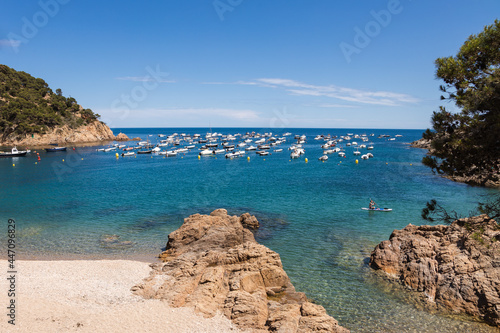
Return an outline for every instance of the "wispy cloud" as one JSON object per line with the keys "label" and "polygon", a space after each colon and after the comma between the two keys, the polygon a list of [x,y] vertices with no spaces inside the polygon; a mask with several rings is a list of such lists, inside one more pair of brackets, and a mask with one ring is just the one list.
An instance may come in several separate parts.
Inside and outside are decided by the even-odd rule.
{"label": "wispy cloud", "polygon": [[[332,85],[323,86],[304,83],[294,80],[278,78],[262,78],[249,81],[237,81],[234,84],[259,86],[285,90],[289,93],[295,95],[321,97],[327,97],[350,102],[375,105],[398,106],[408,103],[418,103],[418,99],[410,95],[386,91],[372,91],[362,90]],[[350,107],[338,104],[331,104],[329,107]]]}
{"label": "wispy cloud", "polygon": [[174,108],[172,109],[158,109],[157,112],[159,114],[169,114],[177,116],[189,116],[212,117],[219,117],[228,118],[232,119],[239,120],[251,121],[260,119],[259,116],[259,112],[252,110],[248,110],[216,108]]}
{"label": "wispy cloud", "polygon": [[150,76],[136,77],[129,76],[125,77],[118,77],[114,79],[119,80],[127,81],[140,82],[154,82],[173,83],[177,81],[173,80],[170,80],[154,78]]}
{"label": "wispy cloud", "polygon": [[318,107],[325,108],[358,108],[359,106],[354,105],[340,104],[319,104]]}
{"label": "wispy cloud", "polygon": [[20,46],[21,42],[20,40],[6,39],[0,39],[0,48],[4,47],[8,47],[17,48]]}

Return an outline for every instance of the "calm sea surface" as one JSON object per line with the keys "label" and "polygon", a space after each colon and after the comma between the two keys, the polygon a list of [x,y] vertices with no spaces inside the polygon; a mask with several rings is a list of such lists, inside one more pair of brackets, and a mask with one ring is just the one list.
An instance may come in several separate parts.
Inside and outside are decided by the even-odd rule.
{"label": "calm sea surface", "polygon": [[[434,198],[445,207],[466,214],[495,191],[452,182],[435,175],[420,162],[426,151],[409,147],[408,143],[421,137],[421,130],[314,129],[285,129],[293,134],[280,147],[284,150],[261,158],[252,151],[237,159],[225,159],[223,155],[198,159],[198,148],[173,158],[148,155],[115,158],[116,151],[98,152],[96,147],[68,147],[68,152],[48,153],[39,150],[40,162],[33,153],[27,157],[0,159],[0,184],[1,189],[0,222],[4,232],[0,232],[1,250],[6,258],[7,221],[10,217],[16,221],[18,258],[148,258],[152,260],[165,246],[168,234],[180,226],[184,218],[194,213],[208,213],[217,208],[226,208],[231,215],[249,212],[257,216],[262,226],[256,235],[258,241],[279,253],[285,268],[296,288],[321,305],[343,325],[355,332],[498,332],[489,326],[466,319],[424,311],[412,300],[410,295],[384,282],[367,265],[367,258],[378,243],[388,238],[394,229],[400,229],[409,224],[425,224],[419,214],[427,201]],[[333,153],[326,162],[319,161],[324,141],[313,140],[318,134],[345,135],[349,134],[368,134],[374,157],[365,161],[353,154],[354,148],[345,146],[346,158]],[[155,143],[161,139],[158,134],[184,133],[205,135],[210,129],[170,128],[114,129],[115,134],[121,131],[131,137],[141,137]],[[306,135],[305,156],[291,161],[289,148],[295,134]],[[367,207],[370,197],[381,207],[391,207],[393,212],[367,212],[359,208]],[[265,130],[234,128],[213,128],[214,133],[231,134]],[[286,130],[273,130],[275,136],[281,136]],[[396,139],[379,138],[382,133]],[[353,138],[359,145],[362,139]]]}

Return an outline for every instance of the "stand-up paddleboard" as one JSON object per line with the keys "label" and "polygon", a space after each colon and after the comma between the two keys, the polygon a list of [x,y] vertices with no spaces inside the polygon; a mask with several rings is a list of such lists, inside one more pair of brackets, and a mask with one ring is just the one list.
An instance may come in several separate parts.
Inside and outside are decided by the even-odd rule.
{"label": "stand-up paddleboard", "polygon": [[364,208],[364,207],[360,209],[370,211],[375,211],[388,212],[393,210],[390,208]]}

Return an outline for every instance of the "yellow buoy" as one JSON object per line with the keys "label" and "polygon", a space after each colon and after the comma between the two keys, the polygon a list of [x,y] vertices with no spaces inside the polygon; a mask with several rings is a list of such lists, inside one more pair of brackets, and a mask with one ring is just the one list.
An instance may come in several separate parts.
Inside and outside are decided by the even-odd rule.
{"label": "yellow buoy", "polygon": [[80,159],[83,160],[83,158]]}
{"label": "yellow buoy", "polygon": [[114,154],[117,156],[115,157],[119,157],[119,154],[118,153]]}
{"label": "yellow buoy", "polygon": [[250,161],[250,157],[248,155],[247,160]]}
{"label": "yellow buoy", "polygon": [[13,167],[15,167],[15,164],[13,164]]}
{"label": "yellow buoy", "polygon": [[358,160],[356,158],[355,163],[358,164]]}
{"label": "yellow buoy", "polygon": [[62,162],[64,162],[64,159],[62,159]]}
{"label": "yellow buoy", "polygon": [[198,155],[198,159],[202,158],[200,157],[202,156]]}
{"label": "yellow buoy", "polygon": [[306,157],[305,160],[306,164],[308,161],[308,159]]}

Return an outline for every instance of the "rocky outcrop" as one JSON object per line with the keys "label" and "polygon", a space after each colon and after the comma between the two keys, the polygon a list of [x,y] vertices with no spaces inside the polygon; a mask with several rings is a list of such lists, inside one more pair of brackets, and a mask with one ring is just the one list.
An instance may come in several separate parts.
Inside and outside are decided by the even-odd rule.
{"label": "rocky outcrop", "polygon": [[423,293],[428,304],[478,317],[495,326],[500,326],[500,227],[496,222],[485,215],[457,220],[448,226],[440,225],[431,226],[427,225],[419,226],[409,225],[403,229],[394,231],[389,239],[379,244],[371,254],[370,263],[371,267],[381,270],[411,289]]}
{"label": "rocky outcrop", "polygon": [[421,139],[411,142],[410,145],[412,147],[426,149],[431,149],[431,141],[427,139],[421,138]]}
{"label": "rocky outcrop", "polygon": [[114,140],[117,141],[129,141],[130,139],[127,135],[123,133],[120,133],[114,137]]}
{"label": "rocky outcrop", "polygon": [[[53,143],[63,144],[68,143],[80,143],[104,141],[108,141],[115,140],[115,137],[111,129],[104,123],[97,120],[89,124],[81,126],[76,129],[73,129],[66,125],[49,130],[46,134],[41,134],[27,135],[23,137],[10,137],[0,143],[1,145],[12,146],[16,145],[23,146],[41,146]],[[120,138],[124,138],[122,135]]]}
{"label": "rocky outcrop", "polygon": [[170,234],[166,249],[160,256],[164,262],[151,265],[153,269],[149,277],[141,284],[133,288],[134,292],[146,298],[156,298],[165,300],[175,307],[191,306],[206,316],[213,316],[219,311],[229,318],[241,328],[250,329],[255,332],[349,332],[339,325],[337,321],[328,315],[323,307],[308,301],[304,293],[296,291],[283,268],[279,254],[256,242],[251,231],[243,227],[242,222],[255,227],[256,219],[248,214],[240,216],[229,216],[225,209],[218,209],[207,215],[195,214],[185,219],[181,227]]}

